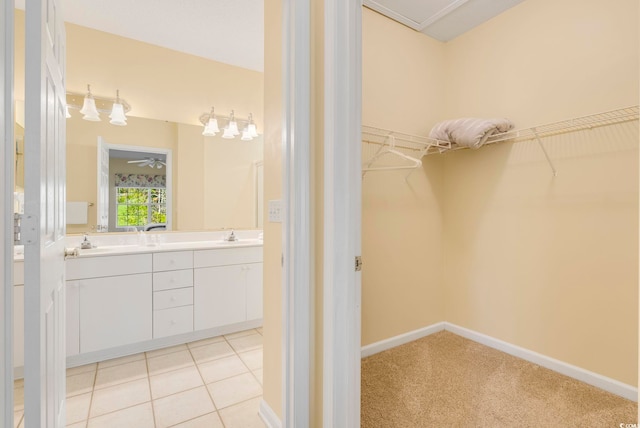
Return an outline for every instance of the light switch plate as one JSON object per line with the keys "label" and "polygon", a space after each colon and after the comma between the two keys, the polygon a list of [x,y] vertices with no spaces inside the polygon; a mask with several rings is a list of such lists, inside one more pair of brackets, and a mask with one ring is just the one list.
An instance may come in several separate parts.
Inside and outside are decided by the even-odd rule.
{"label": "light switch plate", "polygon": [[275,223],[282,223],[282,205],[281,200],[269,200],[268,203],[268,221]]}

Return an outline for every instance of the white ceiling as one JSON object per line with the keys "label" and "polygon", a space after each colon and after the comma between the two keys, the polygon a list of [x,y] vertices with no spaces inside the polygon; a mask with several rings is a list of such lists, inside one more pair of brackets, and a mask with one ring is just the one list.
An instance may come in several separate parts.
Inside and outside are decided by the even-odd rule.
{"label": "white ceiling", "polygon": [[[64,18],[68,22],[186,53],[233,65],[258,71],[263,71],[264,56],[263,52],[264,28],[263,22],[264,8],[263,0],[85,0],[61,0]],[[24,0],[16,0],[16,6],[24,10]]]}
{"label": "white ceiling", "polygon": [[[61,0],[65,21],[106,32],[252,70],[263,71],[264,53],[264,0]],[[403,24],[434,38],[446,42],[525,0],[363,0],[364,5]],[[16,0],[16,6],[24,10],[24,0]]]}
{"label": "white ceiling", "polygon": [[525,0],[364,0],[364,5],[380,13],[405,25],[443,42],[447,42]]}

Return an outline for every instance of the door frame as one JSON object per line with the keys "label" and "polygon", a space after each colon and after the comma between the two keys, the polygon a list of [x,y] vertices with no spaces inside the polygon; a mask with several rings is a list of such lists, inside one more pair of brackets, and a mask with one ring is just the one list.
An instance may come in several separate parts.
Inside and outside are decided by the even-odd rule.
{"label": "door frame", "polygon": [[325,80],[324,101],[324,246],[323,357],[323,427],[360,427],[361,307],[361,275],[355,259],[361,255],[361,108],[362,56],[361,39],[362,4],[357,0],[325,0],[324,71]]}
{"label": "door frame", "polygon": [[[110,189],[102,189],[100,183],[100,169],[103,164],[101,159],[103,151],[102,148],[106,148],[109,153],[113,150],[129,151],[152,154],[161,154],[166,155],[166,177],[167,213],[166,230],[172,230],[173,220],[173,178],[172,180],[173,171],[172,150],[164,148],[156,148],[144,146],[122,145],[109,143],[102,137],[98,136],[97,165],[97,191],[96,206],[97,216],[99,217],[101,210],[99,205],[102,203],[101,193],[106,191],[110,201],[114,197],[110,193]],[[97,218],[98,224],[101,220]]]}
{"label": "door frame", "polygon": [[282,176],[283,180],[282,198],[283,216],[282,239],[282,305],[283,309],[282,324],[282,390],[283,398],[282,427],[287,428],[310,426],[310,409],[312,393],[312,356],[315,352],[315,336],[312,329],[314,316],[314,301],[312,297],[313,281],[313,250],[314,246],[311,204],[313,197],[311,163],[311,48],[310,20],[311,16],[311,0],[283,0],[282,74],[283,118]]}
{"label": "door frame", "polygon": [[13,282],[13,237],[14,147],[14,40],[14,0],[6,0],[0,8],[0,20],[3,29],[0,33],[0,58],[2,59],[0,93],[0,134],[2,138],[4,150],[0,150],[0,175],[3,179],[3,184],[0,188],[0,225],[0,238],[4,244],[0,248],[0,274],[3,286],[0,295],[0,306],[3,314],[0,318],[0,382],[2,386],[0,392],[0,426],[14,426],[13,398]]}
{"label": "door frame", "polygon": [[[356,427],[360,425],[360,273],[355,271],[355,256],[360,256],[361,194],[361,143],[361,2],[357,0],[325,0],[324,17],[324,161],[323,276],[323,426]],[[310,426],[313,359],[315,352],[314,318],[315,300],[313,296],[315,254],[313,206],[313,168],[310,113],[311,109],[311,5],[309,0],[283,0],[283,201],[284,213],[283,232],[283,427]]]}

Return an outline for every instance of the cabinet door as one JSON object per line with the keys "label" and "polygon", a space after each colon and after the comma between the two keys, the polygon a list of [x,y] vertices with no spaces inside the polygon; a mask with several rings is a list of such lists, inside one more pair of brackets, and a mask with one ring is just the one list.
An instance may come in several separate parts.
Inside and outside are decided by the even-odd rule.
{"label": "cabinet door", "polygon": [[233,265],[217,267],[194,269],[194,326],[196,330],[215,327],[246,321],[246,293],[244,279],[243,265]]}
{"label": "cabinet door", "polygon": [[263,286],[262,273],[263,263],[252,263],[244,266],[245,270],[245,275],[247,299],[246,302],[247,320],[263,319]]}
{"label": "cabinet door", "polygon": [[85,353],[129,344],[152,339],[152,276],[151,273],[80,280],[80,352]]}
{"label": "cabinet door", "polygon": [[67,281],[66,286],[66,356],[78,355],[80,351],[79,334],[80,315],[79,310],[79,281]]}

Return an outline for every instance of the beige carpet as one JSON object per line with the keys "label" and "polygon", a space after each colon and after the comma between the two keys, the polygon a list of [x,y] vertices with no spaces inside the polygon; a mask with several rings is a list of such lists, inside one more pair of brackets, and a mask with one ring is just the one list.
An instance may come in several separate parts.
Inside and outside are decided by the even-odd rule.
{"label": "beige carpet", "polygon": [[403,427],[576,427],[593,428],[606,427],[617,428],[622,424],[637,423],[637,403],[619,397],[520,359],[466,339],[449,332],[443,331],[362,360],[362,427]]}

